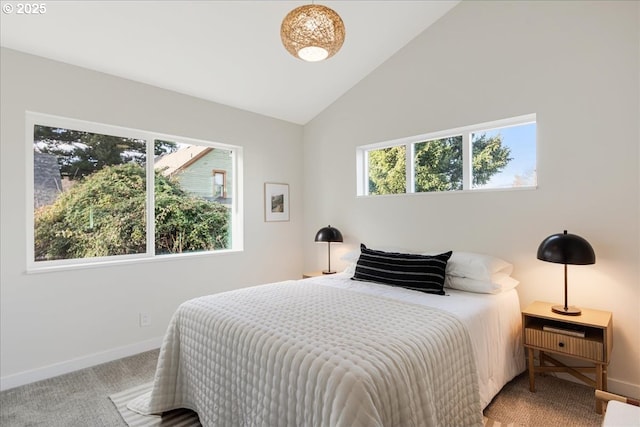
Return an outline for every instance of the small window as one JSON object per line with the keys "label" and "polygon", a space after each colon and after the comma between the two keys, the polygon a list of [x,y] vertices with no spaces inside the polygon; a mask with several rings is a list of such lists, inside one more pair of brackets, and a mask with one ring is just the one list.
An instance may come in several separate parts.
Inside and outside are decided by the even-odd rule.
{"label": "small window", "polygon": [[534,114],[444,131],[383,143],[364,146],[357,149],[358,195],[373,195],[495,189],[535,188],[537,184],[536,165],[536,118]]}
{"label": "small window", "polygon": [[368,166],[369,194],[374,195],[406,193],[406,150],[404,145],[368,151]]}
{"label": "small window", "polygon": [[415,175],[415,183],[414,192],[450,191],[463,189],[463,153],[462,136],[454,136],[452,137],[436,139],[423,142],[415,143],[413,147],[414,153]]}
{"label": "small window", "polygon": [[533,187],[537,186],[536,171],[536,123],[529,123],[517,125],[471,133],[473,176],[473,188],[484,189],[492,189],[522,187]]}
{"label": "small window", "polygon": [[225,199],[227,194],[226,185],[226,171],[214,170],[213,173],[213,197],[217,199]]}

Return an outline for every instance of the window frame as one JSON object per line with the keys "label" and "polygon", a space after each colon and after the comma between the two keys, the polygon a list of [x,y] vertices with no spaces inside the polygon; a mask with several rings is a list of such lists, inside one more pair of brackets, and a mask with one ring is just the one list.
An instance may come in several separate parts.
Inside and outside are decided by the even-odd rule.
{"label": "window frame", "polygon": [[[359,146],[356,149],[356,197],[365,197],[395,196],[410,194],[418,194],[423,195],[495,191],[516,191],[537,189],[537,172],[538,144],[536,131],[536,185],[496,188],[473,188],[472,181],[472,149],[471,134],[491,131],[497,129],[525,125],[533,123],[537,124],[537,117],[536,113],[532,113],[519,116],[439,131],[387,141]],[[462,136],[463,168],[463,190],[415,192],[415,164],[414,160],[416,143],[431,141],[456,136]],[[369,177],[368,168],[370,151],[399,146],[405,145],[406,165],[406,187],[404,193],[384,194],[369,194]]]}
{"label": "window frame", "polygon": [[[243,221],[243,150],[240,146],[173,135],[58,116],[30,111],[25,112],[26,164],[26,216],[27,226],[26,269],[27,273],[92,267],[110,264],[135,263],[149,261],[169,261],[186,257],[208,256],[242,251],[244,243]],[[146,146],[146,243],[146,253],[57,260],[35,261],[34,173],[34,129],[36,125],[61,128],[121,137],[145,140]],[[232,172],[234,178],[231,190],[231,247],[227,249],[170,254],[155,254],[155,230],[154,141],[159,139],[187,144],[205,146],[233,151]]]}

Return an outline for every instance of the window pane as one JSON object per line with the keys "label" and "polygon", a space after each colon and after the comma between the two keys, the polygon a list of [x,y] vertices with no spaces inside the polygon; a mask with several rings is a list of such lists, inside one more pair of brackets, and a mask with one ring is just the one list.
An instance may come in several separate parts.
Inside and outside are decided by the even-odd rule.
{"label": "window pane", "polygon": [[443,191],[462,190],[463,186],[462,136],[444,138],[422,142],[414,144],[415,186],[415,192],[426,192]]}
{"label": "window pane", "polygon": [[227,193],[226,172],[217,170],[213,172],[213,194],[214,198],[227,198]]}
{"label": "window pane", "polygon": [[406,193],[406,147],[403,145],[392,147],[368,151],[368,164],[369,194],[373,195]]}
{"label": "window pane", "polygon": [[34,133],[34,261],[76,259],[142,253],[146,253],[146,141],[69,129],[35,125]]}
{"label": "window pane", "polygon": [[473,156],[472,161],[472,188],[504,188],[537,186],[536,165],[536,123],[530,123],[521,125],[489,130],[481,132],[472,133],[471,138]]}
{"label": "window pane", "polygon": [[166,153],[154,161],[155,177],[155,246],[156,254],[167,254],[227,249],[231,247],[231,225],[233,154],[231,150],[195,145],[172,143],[177,147],[176,151]]}

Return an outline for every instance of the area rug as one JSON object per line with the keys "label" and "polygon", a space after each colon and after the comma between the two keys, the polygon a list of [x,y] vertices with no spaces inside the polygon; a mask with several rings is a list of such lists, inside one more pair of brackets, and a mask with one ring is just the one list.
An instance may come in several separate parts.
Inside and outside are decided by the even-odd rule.
{"label": "area rug", "polygon": [[[109,399],[113,402],[123,419],[129,427],[201,427],[197,414],[195,412],[185,409],[179,409],[165,413],[161,416],[154,415],[148,416],[139,414],[127,408],[127,403],[136,398],[152,390],[153,383],[149,382],[109,396]],[[483,417],[483,423],[484,427],[518,427],[514,423],[504,424],[490,418]]]}
{"label": "area rug", "polygon": [[183,409],[178,409],[164,413],[162,416],[154,415],[142,415],[127,408],[128,402],[152,390],[153,382],[149,382],[109,396],[109,399],[113,402],[123,419],[129,427],[201,427],[197,414],[191,410]]}

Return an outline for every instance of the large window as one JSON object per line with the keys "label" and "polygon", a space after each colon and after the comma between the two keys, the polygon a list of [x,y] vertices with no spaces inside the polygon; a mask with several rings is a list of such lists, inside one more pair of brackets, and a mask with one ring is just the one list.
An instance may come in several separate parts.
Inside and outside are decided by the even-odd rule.
{"label": "large window", "polygon": [[222,144],[195,140],[32,113],[27,113],[27,130],[29,151],[28,184],[33,191],[29,240],[28,269],[34,269],[87,264],[101,262],[242,249],[238,166],[241,159],[241,148]]}
{"label": "large window", "polygon": [[392,141],[359,147],[357,151],[358,179],[357,194],[361,196],[410,193],[525,188],[535,188],[537,184],[536,169],[536,118],[533,114],[508,119]]}

